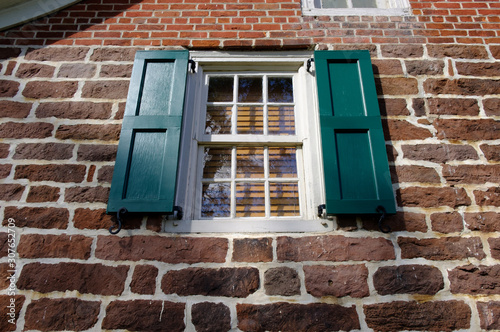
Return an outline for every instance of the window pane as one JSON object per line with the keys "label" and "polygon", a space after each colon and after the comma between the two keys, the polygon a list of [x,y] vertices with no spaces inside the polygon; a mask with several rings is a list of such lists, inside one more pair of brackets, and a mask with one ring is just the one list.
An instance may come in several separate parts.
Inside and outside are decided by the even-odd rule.
{"label": "window pane", "polygon": [[206,116],[206,123],[205,134],[231,134],[231,124],[232,108],[228,106],[208,106]]}
{"label": "window pane", "polygon": [[264,148],[241,148],[237,148],[237,165],[236,178],[264,178]]}
{"label": "window pane", "polygon": [[208,102],[229,102],[233,101],[233,84],[234,80],[233,77],[210,77],[209,81],[208,98]]}
{"label": "window pane", "polygon": [[273,77],[268,79],[268,102],[293,102],[293,86],[291,77]]}
{"label": "window pane", "polygon": [[203,173],[203,178],[231,178],[231,148],[205,148],[204,154]]}
{"label": "window pane", "polygon": [[322,8],[347,8],[347,1],[345,0],[322,0]]}
{"label": "window pane", "polygon": [[250,106],[251,107],[238,107],[237,126],[237,134],[263,134],[263,108]]}
{"label": "window pane", "polygon": [[296,147],[270,147],[269,150],[269,177],[274,178],[284,178],[297,177],[296,152]]}
{"label": "window pane", "polygon": [[239,77],[238,94],[238,102],[263,102],[262,91],[262,77]]}
{"label": "window pane", "polygon": [[299,196],[298,191],[298,183],[270,183],[270,194],[271,216],[275,217],[292,216],[300,216]]}
{"label": "window pane", "polygon": [[265,217],[265,187],[264,183],[238,183],[236,186],[236,217]]}
{"label": "window pane", "polygon": [[268,106],[268,131],[270,135],[295,135],[294,106],[280,106],[282,107],[274,106]]}
{"label": "window pane", "polygon": [[201,217],[205,218],[210,217],[230,217],[230,183],[210,183],[208,184],[203,184],[202,195]]}
{"label": "window pane", "polygon": [[374,0],[352,0],[353,9],[354,8],[377,8],[376,1]]}

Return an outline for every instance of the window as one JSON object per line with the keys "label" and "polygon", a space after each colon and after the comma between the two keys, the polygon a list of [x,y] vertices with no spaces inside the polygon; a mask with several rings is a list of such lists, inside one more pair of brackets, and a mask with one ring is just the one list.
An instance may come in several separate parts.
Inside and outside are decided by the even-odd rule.
{"label": "window", "polygon": [[388,16],[393,15],[397,16],[410,14],[410,5],[408,0],[302,0],[302,11],[304,15],[329,15],[333,16],[338,15],[384,15]]}
{"label": "window", "polygon": [[[396,213],[369,53],[365,51],[318,51],[313,54],[306,52],[286,53],[242,53],[163,51],[143,51],[137,53],[129,91],[108,205],[108,213],[116,213],[122,206],[131,212],[173,214],[176,206],[182,207],[184,219],[166,223],[166,231],[182,232],[321,231],[333,229],[333,221],[318,217],[318,206],[326,204],[326,215],[377,213],[380,205],[389,213]],[[196,70],[187,71],[189,58],[196,63]],[[313,60],[317,70],[310,69]]]}

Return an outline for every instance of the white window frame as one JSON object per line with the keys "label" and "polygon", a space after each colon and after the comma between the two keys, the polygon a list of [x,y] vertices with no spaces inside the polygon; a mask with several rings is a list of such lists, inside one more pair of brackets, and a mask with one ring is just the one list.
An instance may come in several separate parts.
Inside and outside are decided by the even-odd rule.
{"label": "white window frame", "polygon": [[[313,56],[312,52],[256,52],[248,53],[242,52],[192,51],[189,57],[196,62],[196,72],[188,74],[181,143],[180,160],[176,205],[182,206],[184,214],[183,220],[170,220],[165,223],[164,232],[217,232],[323,232],[333,230],[333,221],[317,217],[317,206],[324,203],[324,187],[322,163],[316,83],[314,75],[307,71],[307,61]],[[207,137],[201,129],[205,123],[205,105],[206,95],[201,95],[201,91],[206,92],[205,73],[230,72],[241,73],[250,71],[260,73],[274,72],[278,75],[294,73],[294,95],[297,96],[294,122],[306,125],[297,127],[307,128],[307,134],[297,132],[296,139],[301,141],[302,164],[298,165],[298,171],[303,173],[302,182],[299,176],[299,192],[301,204],[301,217],[258,218],[212,219],[199,219],[199,197],[201,193],[198,183],[201,178],[199,145],[209,145]],[[276,139],[289,141],[291,137],[279,136]],[[218,139],[212,136],[213,141]]]}
{"label": "white window frame", "polygon": [[[379,7],[377,8],[321,8],[321,0],[302,0],[302,14],[305,16],[406,16],[411,15],[411,8],[409,0],[376,0]],[[347,0],[348,3],[351,3],[351,0]]]}

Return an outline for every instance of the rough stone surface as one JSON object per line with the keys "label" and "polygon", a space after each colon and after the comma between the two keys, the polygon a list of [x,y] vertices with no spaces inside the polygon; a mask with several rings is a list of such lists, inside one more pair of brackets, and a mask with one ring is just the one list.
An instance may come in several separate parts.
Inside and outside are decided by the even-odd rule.
{"label": "rough stone surface", "polygon": [[25,319],[26,320],[25,329],[45,331],[64,330],[78,331],[87,330],[95,326],[100,310],[100,302],[96,301],[86,301],[74,298],[55,299],[49,298],[44,298],[32,301],[27,307]]}
{"label": "rough stone surface", "polygon": [[51,160],[63,160],[72,158],[73,154],[74,144],[50,143],[24,143],[18,145],[15,152],[13,159],[28,159]]}
{"label": "rough stone surface", "polygon": [[500,330],[500,301],[492,301],[490,302],[477,302],[477,309],[479,314],[480,320],[480,328],[487,330]]}
{"label": "rough stone surface", "polygon": [[385,99],[379,99],[379,104],[381,115],[386,116],[396,116],[400,115],[402,116],[406,115],[410,115],[410,111],[408,110],[406,101],[407,100],[398,98],[392,99],[387,99],[383,98]]}
{"label": "rough stone surface", "polygon": [[377,93],[380,95],[409,95],[418,93],[418,81],[413,78],[381,78],[377,85],[376,83]]}
{"label": "rough stone surface", "polygon": [[491,252],[491,256],[495,259],[499,260],[500,258],[500,238],[489,238],[488,241],[490,248]]}
{"label": "rough stone surface", "polygon": [[156,288],[156,278],[158,274],[158,270],[155,266],[149,265],[137,265],[134,270],[132,281],[130,285],[131,291],[138,294],[147,294],[154,295]]}
{"label": "rough stone surface", "polygon": [[416,126],[408,121],[402,120],[388,120],[385,126],[383,122],[384,135],[387,140],[406,140],[423,139],[427,138],[432,137],[431,133],[428,129]]}
{"label": "rough stone surface", "polygon": [[497,183],[500,182],[500,165],[460,165],[458,166],[444,165],[442,171],[443,175],[447,182],[455,184],[461,184],[465,183],[470,184],[481,184],[489,182]]}
{"label": "rough stone surface", "polygon": [[55,264],[30,263],[24,266],[21,272],[17,285],[19,289],[23,289],[32,290],[43,293],[58,291],[62,292],[75,290],[82,294],[87,293],[99,295],[119,295],[123,292],[125,280],[129,269],[129,266],[121,265],[116,267],[99,264],[89,264],[69,263],[63,262]]}
{"label": "rough stone surface", "polygon": [[475,79],[465,78],[453,79],[429,78],[424,83],[424,88],[425,92],[437,95],[444,94],[449,94],[470,96],[481,95],[479,96],[496,94],[500,88],[500,80],[490,79]]}
{"label": "rough stone surface", "polygon": [[90,49],[86,47],[67,47],[63,48],[43,48],[37,49],[29,48],[25,56],[25,60],[46,61],[80,61],[84,60],[87,54]]}
{"label": "rough stone surface", "polygon": [[488,54],[484,46],[468,45],[453,45],[435,44],[427,45],[428,53],[430,57],[440,58],[449,57],[460,59],[488,59]]}
{"label": "rough stone surface", "polygon": [[446,233],[450,233],[459,232],[463,231],[464,225],[463,219],[461,215],[457,212],[446,212],[442,213],[434,213],[430,215],[431,220],[432,230],[437,232]]}
{"label": "rough stone surface", "polygon": [[112,124],[108,125],[101,125],[83,124],[78,125],[63,125],[59,126],[56,132],[56,138],[61,139],[84,140],[95,140],[112,141],[116,141],[119,139],[120,131],[120,126]]}
{"label": "rough stone surface", "polygon": [[104,183],[111,183],[112,179],[112,176],[114,168],[113,166],[103,166],[99,168],[99,169],[97,177],[98,181]]}
{"label": "rough stone surface", "polygon": [[162,291],[166,294],[177,294],[181,296],[197,295],[210,296],[219,296],[244,298],[255,292],[259,287],[259,270],[255,268],[222,268],[218,269],[200,268],[190,268],[170,271],[165,274],[162,280],[161,285]]}
{"label": "rough stone surface", "polygon": [[476,99],[466,99],[464,98],[460,99],[438,98],[428,99],[430,114],[447,115],[474,116],[479,115],[479,107]]}
{"label": "rough stone surface", "polygon": [[457,237],[434,238],[428,239],[420,239],[404,237],[398,237],[398,243],[401,249],[401,258],[408,259],[421,257],[431,260],[454,260],[472,258],[483,259],[485,256],[480,238],[476,237],[467,238]]}
{"label": "rough stone surface", "polygon": [[476,203],[477,205],[484,206],[496,206],[496,207],[500,206],[500,188],[496,187],[491,187],[493,188],[489,188],[485,191],[479,190],[473,192],[475,197]]}
{"label": "rough stone surface", "polygon": [[381,48],[383,57],[392,58],[419,58],[423,56],[424,51],[422,45],[382,45]]}
{"label": "rough stone surface", "polygon": [[77,154],[77,161],[114,161],[116,156],[117,149],[117,145],[97,145],[83,144],[79,146]]}
{"label": "rough stone surface", "polygon": [[23,96],[27,98],[39,99],[50,98],[70,98],[74,96],[78,87],[78,82],[70,81],[59,82],[45,81],[32,81],[27,83],[22,93]]}
{"label": "rough stone surface", "polygon": [[439,60],[432,61],[426,60],[414,60],[410,61],[405,61],[405,64],[408,74],[413,76],[426,75],[442,75],[445,65],[443,61]]}
{"label": "rough stone surface", "polygon": [[151,300],[133,300],[131,301],[114,301],[109,304],[106,309],[106,313],[102,325],[102,329],[115,329],[135,331],[166,331],[179,332],[184,331],[185,327],[184,319],[185,313],[185,303],[175,303],[167,301]]}
{"label": "rough stone surface", "polygon": [[264,274],[264,286],[266,295],[272,295],[289,296],[300,295],[300,279],[298,273],[295,269],[288,267],[278,267],[266,270]]}
{"label": "rough stone surface", "polygon": [[[391,228],[391,231],[395,232],[397,231],[420,232],[426,232],[428,228],[425,219],[425,214],[408,212],[397,212],[395,215],[387,216],[383,223],[385,225]],[[379,231],[378,225],[379,217],[362,217],[363,228],[374,231]]]}
{"label": "rough stone surface", "polygon": [[100,77],[119,77],[124,78],[131,77],[132,69],[132,65],[103,65],[99,74]]}
{"label": "rough stone surface", "polygon": [[480,147],[481,149],[488,161],[500,161],[500,145],[494,145],[482,144]]}
{"label": "rough stone surface", "polygon": [[21,78],[47,77],[52,77],[55,71],[55,67],[47,65],[31,63],[21,63],[18,68],[16,73],[16,77]]}
{"label": "rough stone surface", "polygon": [[48,164],[46,165],[20,165],[15,167],[15,179],[27,179],[31,181],[50,181],[67,183],[72,182],[80,183],[85,179],[86,165],[68,164]]}
{"label": "rough stone surface", "polygon": [[500,232],[500,223],[498,222],[500,219],[500,214],[493,212],[480,212],[478,213],[465,213],[464,215],[465,223],[468,228],[473,231],[490,232]]}
{"label": "rough stone surface", "polygon": [[19,89],[20,83],[13,81],[4,80],[0,80],[0,97],[13,97],[18,93]]}
{"label": "rough stone surface", "polygon": [[25,188],[23,185],[17,184],[0,184],[0,200],[11,201],[19,201],[23,193]]}
{"label": "rough stone surface", "polygon": [[93,239],[82,235],[56,235],[28,234],[22,235],[17,250],[20,258],[67,258],[87,260],[90,257],[91,247]]}
{"label": "rough stone surface", "polygon": [[[113,225],[115,221],[111,215],[107,215],[105,209],[97,209],[95,210],[80,208],[75,210],[73,221],[74,227],[81,229],[108,229]],[[126,229],[130,224],[128,221],[123,227]]]}
{"label": "rough stone surface", "polygon": [[314,303],[304,305],[279,302],[277,303],[263,305],[245,304],[237,304],[236,308],[238,320],[238,328],[243,331],[345,331],[353,330],[360,328],[359,318],[356,311],[355,306],[345,307],[336,304]]}
{"label": "rough stone surface", "polygon": [[395,331],[408,330],[431,331],[451,331],[455,330],[466,329],[470,327],[471,311],[470,307],[462,301],[432,301],[420,303],[413,301],[410,302],[397,301],[389,303],[382,303],[363,306],[368,327],[378,331]]}
{"label": "rough stone surface", "polygon": [[391,167],[391,176],[395,183],[408,182],[433,183],[440,183],[441,181],[439,175],[435,169],[421,166],[403,165],[404,166]]}
{"label": "rough stone surface", "polygon": [[433,207],[448,206],[452,208],[455,208],[459,206],[466,206],[471,204],[471,200],[468,196],[466,190],[462,188],[458,188],[418,187],[408,187],[397,191],[397,198],[399,202],[398,206],[415,207]]}
{"label": "rough stone surface", "polygon": [[55,202],[59,199],[60,193],[60,188],[56,187],[46,186],[43,185],[39,186],[31,186],[26,201],[31,203],[42,202]]}
{"label": "rough stone surface", "polygon": [[104,61],[127,61],[131,62],[134,61],[135,54],[138,49],[134,48],[121,48],[104,47],[102,48],[95,48],[90,58],[91,61],[101,62]]}
{"label": "rough stone surface", "polygon": [[415,160],[421,160],[439,163],[444,163],[455,160],[475,160],[479,159],[476,150],[471,146],[466,145],[444,144],[419,144],[417,145],[402,145],[403,156],[408,159]]}
{"label": "rough stone surface", "polygon": [[272,238],[261,238],[257,239],[249,238],[243,239],[233,239],[233,253],[232,260],[239,262],[269,262],[273,260]]}
{"label": "rough stone surface", "polygon": [[109,193],[110,188],[100,187],[74,187],[70,188],[67,188],[65,192],[65,201],[68,202],[87,203],[85,202],[91,203],[98,202],[105,203],[108,201]]}
{"label": "rough stone surface", "polygon": [[0,103],[0,117],[11,118],[25,118],[29,115],[32,105],[31,103],[26,103],[6,100],[2,100]]}
{"label": "rough stone surface", "polygon": [[458,74],[462,75],[475,76],[500,76],[500,68],[497,63],[483,62],[456,62],[456,66]]}
{"label": "rough stone surface", "polygon": [[191,313],[193,325],[195,326],[197,332],[226,332],[231,330],[231,317],[229,308],[222,303],[201,302],[203,303],[197,303],[192,306]]}
{"label": "rough stone surface", "polygon": [[467,120],[457,119],[438,119],[433,122],[433,124],[437,131],[437,137],[440,139],[463,140],[472,140],[476,141],[500,139],[500,121],[496,121],[491,119]]}
{"label": "rough stone surface", "polygon": [[392,266],[382,267],[377,270],[373,276],[373,282],[375,288],[379,295],[402,294],[421,294],[432,295],[443,289],[444,285],[443,276],[437,267],[421,265],[401,265],[399,266]]}
{"label": "rough stone surface", "polygon": [[68,224],[69,214],[68,210],[63,208],[42,208],[26,207],[22,208],[10,207],[6,207],[4,219],[13,218],[16,222],[16,227],[23,227],[49,229],[53,228],[62,229],[66,229]]}
{"label": "rough stone surface", "polygon": [[312,266],[304,266],[305,284],[307,292],[315,297],[331,296],[338,297],[350,296],[356,298],[361,298],[369,295],[368,282],[367,284],[368,274],[368,270],[365,265],[360,264],[357,265],[323,266],[314,265]]}
{"label": "rough stone surface", "polygon": [[500,114],[500,99],[498,98],[492,98],[490,99],[485,99],[483,100],[483,104],[485,111],[486,115],[491,116],[499,116]]}
{"label": "rough stone surface", "polygon": [[0,179],[2,179],[7,178],[10,174],[12,169],[12,165],[8,164],[0,164]]}
{"label": "rough stone surface", "polygon": [[129,83],[128,79],[124,81],[87,81],[84,85],[82,91],[82,97],[86,98],[123,99],[127,97]]}
{"label": "rough stone surface", "polygon": [[11,145],[7,144],[0,143],[0,158],[6,158],[9,154],[10,146]]}
{"label": "rough stone surface", "polygon": [[[8,295],[0,295],[0,312],[2,319],[0,319],[0,331],[17,331],[18,324],[17,324],[20,312],[22,308],[25,301],[25,296],[19,295],[10,296]],[[14,317],[8,316],[11,312],[11,308],[7,307],[12,305],[11,299],[13,299],[15,308],[13,310]],[[8,321],[12,319],[13,317],[16,324],[12,324]]]}
{"label": "rough stone surface", "polygon": [[483,265],[476,266],[471,264],[464,266],[458,267],[448,272],[448,277],[450,281],[450,292],[457,294],[486,295],[496,295],[500,294],[500,265],[487,266]]}
{"label": "rough stone surface", "polygon": [[390,260],[395,259],[394,247],[389,240],[382,238],[353,238],[341,236],[330,236],[312,236],[296,238],[282,236],[277,238],[277,252],[278,260],[283,261],[343,261],[352,260],[356,261],[369,260]]}
{"label": "rough stone surface", "polygon": [[37,108],[35,113],[38,118],[47,118],[52,117],[64,119],[107,119],[111,116],[112,104],[110,103],[78,102],[76,101],[72,102],[62,101],[64,102],[42,102]]}
{"label": "rough stone surface", "polygon": [[52,131],[55,129],[53,124],[41,122],[37,123],[22,123],[8,122],[0,124],[0,137],[5,138],[21,139],[24,138],[44,138],[52,136]]}
{"label": "rough stone surface", "polygon": [[88,78],[93,77],[96,71],[96,65],[91,64],[70,63],[72,64],[62,64],[57,74],[57,77],[70,78]]}

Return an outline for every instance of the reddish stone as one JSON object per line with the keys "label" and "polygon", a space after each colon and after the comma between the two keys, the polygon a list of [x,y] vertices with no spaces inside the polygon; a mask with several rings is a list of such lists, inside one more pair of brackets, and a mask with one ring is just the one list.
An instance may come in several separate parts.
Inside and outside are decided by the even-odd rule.
{"label": "reddish stone", "polygon": [[360,328],[359,318],[354,305],[350,307],[344,307],[337,304],[316,303],[304,304],[294,304],[281,302],[263,305],[249,304],[237,304],[236,308],[238,320],[238,328],[243,331],[344,331],[348,331]]}
{"label": "reddish stone", "polygon": [[475,197],[476,203],[477,204],[481,206],[500,206],[500,188],[498,187],[491,187],[493,188],[488,188],[486,191],[476,190],[473,192]]}
{"label": "reddish stone", "polygon": [[266,270],[264,274],[264,286],[266,295],[272,295],[289,296],[300,295],[300,279],[298,273],[295,269],[287,267],[278,267]]}
{"label": "reddish stone", "polygon": [[79,183],[84,180],[86,171],[86,165],[54,164],[48,164],[46,165],[18,165],[15,169],[15,179],[27,179],[31,181],[52,181],[66,183],[74,182]]}
{"label": "reddish stone", "polygon": [[81,144],[78,150],[77,155],[77,161],[114,161],[116,156],[117,149],[117,145],[99,145]]}
{"label": "reddish stone", "polygon": [[31,48],[26,52],[25,58],[26,60],[45,61],[81,61],[85,60],[85,58],[90,48],[84,47],[67,47],[63,48],[57,47],[47,47],[45,48],[35,49]]}
{"label": "reddish stone", "polygon": [[314,236],[295,238],[283,236],[277,238],[277,252],[278,260],[283,261],[294,261],[298,262],[305,261],[346,261],[350,260],[357,261],[362,261],[366,260],[371,261],[390,260],[395,259],[394,248],[390,240],[382,238],[355,238],[340,236]]}
{"label": "reddish stone", "polygon": [[177,294],[180,296],[201,295],[206,296],[216,296],[244,298],[255,292],[259,287],[259,271],[255,268],[222,268],[218,269],[200,268],[190,268],[168,271],[162,279],[161,285],[162,291],[166,294]]}
{"label": "reddish stone", "polygon": [[11,58],[15,58],[19,56],[22,51],[20,48],[17,48],[10,47],[6,48],[2,48],[0,54],[0,58],[1,60],[5,60]]}
{"label": "reddish stone", "polygon": [[0,158],[6,158],[9,154],[10,146],[11,145],[7,144],[0,143]]}
{"label": "reddish stone", "polygon": [[[15,277],[13,267],[11,263],[0,263],[0,290],[7,289],[8,287],[12,285],[11,289],[15,289],[16,288],[15,283]],[[1,256],[7,256],[9,252],[8,251],[8,246],[7,237],[3,245],[1,245],[2,240],[3,236],[1,235],[8,233],[0,233],[0,248],[4,250],[2,255],[0,255]],[[11,280],[14,281],[11,285]],[[13,280],[11,278],[14,276]]]}
{"label": "reddish stone", "polygon": [[481,147],[480,148],[484,154],[484,155],[488,161],[500,161],[500,145],[493,145],[483,144],[479,146]]}
{"label": "reddish stone", "polygon": [[126,78],[131,77],[132,69],[132,65],[101,65],[101,70],[99,74],[100,77],[104,77],[111,78],[117,77]]}
{"label": "reddish stone", "polygon": [[443,75],[444,65],[445,65],[443,61],[439,61],[437,60],[433,61],[429,60],[413,60],[411,61],[405,61],[406,70],[408,74],[413,76],[426,75]]}
{"label": "reddish stone", "polygon": [[380,79],[380,80],[376,82],[377,94],[380,95],[410,95],[418,93],[418,81],[413,78],[390,78],[385,77]]}
{"label": "reddish stone", "polygon": [[479,314],[480,322],[480,327],[485,330],[500,330],[500,301],[491,301],[489,302],[477,302],[477,309]]}
{"label": "reddish stone", "polygon": [[66,102],[44,102],[39,105],[36,110],[36,116],[39,118],[45,118],[52,117],[66,119],[107,119],[110,117],[112,110],[112,103],[78,102]]}
{"label": "reddish stone", "polygon": [[203,303],[197,303],[192,306],[191,314],[192,318],[193,325],[195,326],[197,332],[226,332],[231,330],[231,317],[229,308],[222,303],[201,302]]}
{"label": "reddish stone", "polygon": [[2,179],[7,178],[10,174],[12,167],[12,165],[8,164],[2,164],[4,165],[0,165],[0,179]]}
{"label": "reddish stone", "polygon": [[147,294],[154,295],[156,288],[156,279],[158,274],[158,270],[155,266],[149,265],[138,265],[134,268],[134,272],[132,277],[132,281],[130,285],[131,291],[138,294]]}
{"label": "reddish stone", "polygon": [[398,183],[410,182],[433,183],[441,183],[440,177],[435,169],[421,166],[403,165],[405,166],[390,167],[391,175],[393,182]]}
{"label": "reddish stone", "polygon": [[470,45],[448,44],[429,44],[427,48],[429,56],[435,58],[441,58],[448,57],[462,59],[488,59],[488,54],[484,46]]}
{"label": "reddish stone", "polygon": [[[51,228],[66,229],[68,224],[69,213],[67,209],[61,208],[34,208],[30,207],[18,208],[9,206],[5,208],[5,221],[9,218],[15,219],[16,227],[23,227],[47,229]],[[4,220],[4,226],[6,223]]]}
{"label": "reddish stone", "polygon": [[103,166],[99,168],[97,178],[98,182],[103,183],[111,183],[112,179],[113,172],[114,168],[113,166]]}
{"label": "reddish stone", "polygon": [[32,330],[48,331],[67,330],[78,331],[91,329],[97,323],[101,303],[97,301],[86,301],[74,298],[55,299],[51,298],[40,298],[42,299],[32,301],[27,308],[25,318],[25,329]]}
{"label": "reddish stone", "polygon": [[401,75],[404,73],[403,72],[400,61],[396,60],[379,60],[373,59],[372,62],[373,71],[375,75]]}
{"label": "reddish stone", "polygon": [[22,196],[23,192],[24,192],[25,186],[18,184],[7,184],[3,183],[1,184],[0,185],[0,200],[9,201],[19,201]]}
{"label": "reddish stone", "polygon": [[83,87],[82,92],[82,98],[94,98],[117,99],[126,99],[128,91],[129,81],[86,81]]}
{"label": "reddish stone", "polygon": [[111,124],[107,125],[85,124],[80,124],[78,125],[60,125],[58,128],[55,136],[59,139],[86,140],[93,140],[116,141],[119,139],[120,131],[120,125],[115,125]]}
{"label": "reddish stone", "polygon": [[60,193],[60,188],[56,187],[47,186],[41,185],[43,186],[31,186],[27,197],[26,201],[31,203],[42,202],[55,202],[59,199]]}
{"label": "reddish stone", "polygon": [[[408,212],[397,212],[395,215],[387,216],[383,222],[384,225],[390,227],[393,232],[403,231],[414,232],[426,232],[428,228],[425,219],[425,214],[416,213]],[[363,226],[365,229],[379,231],[378,222],[380,218],[378,217],[362,217]]]}
{"label": "reddish stone", "polygon": [[[8,247],[9,249],[8,242],[8,233],[6,232],[0,232],[0,257],[7,257],[8,253]],[[3,222],[4,227],[7,223],[8,218],[6,215],[6,221]]]}
{"label": "reddish stone", "polygon": [[5,138],[21,139],[24,138],[46,138],[52,136],[52,132],[54,128],[53,124],[40,122],[41,123],[20,123],[8,122],[0,124],[0,137]]}
{"label": "reddish stone", "polygon": [[379,99],[379,104],[381,115],[386,116],[406,116],[410,115],[410,111],[408,110],[406,100],[404,99],[389,99],[383,98],[385,99]]}
{"label": "reddish stone", "polygon": [[19,82],[4,80],[0,80],[0,97],[13,97],[18,93],[20,84]]}
{"label": "reddish stone", "polygon": [[475,149],[469,145],[447,144],[418,144],[416,145],[402,145],[403,157],[412,160],[423,160],[438,163],[445,163],[454,160],[478,160],[479,158]]}
{"label": "reddish stone", "polygon": [[72,158],[73,154],[74,144],[50,143],[24,143],[18,145],[15,152],[13,159],[29,159],[52,160],[63,160]]}
{"label": "reddish stone", "polygon": [[70,78],[90,78],[94,76],[96,71],[96,66],[92,64],[70,63],[72,64],[62,64],[58,72],[57,77]]}
{"label": "reddish stone", "polygon": [[25,103],[6,100],[2,100],[4,101],[0,101],[0,117],[11,118],[26,118],[29,114],[31,110],[32,103]]}
{"label": "reddish stone", "polygon": [[450,289],[451,293],[458,294],[483,295],[496,295],[500,294],[500,265],[487,266],[483,265],[476,266],[471,264],[459,267],[458,267],[448,272],[448,277],[450,281]]}
{"label": "reddish stone", "polygon": [[496,121],[492,119],[469,120],[455,119],[436,119],[433,124],[437,131],[437,136],[439,139],[460,140],[473,140],[477,141],[488,140],[493,140],[500,139],[500,121]]}
{"label": "reddish stone", "polygon": [[94,49],[93,53],[90,58],[91,61],[101,62],[102,61],[111,61],[126,62],[126,61],[130,62],[134,61],[135,54],[138,49],[134,48],[127,48],[121,47],[119,48],[98,48]]}
{"label": "reddish stone", "polygon": [[457,71],[459,75],[480,76],[500,76],[500,68],[497,63],[481,62],[457,62],[456,65]]}
{"label": "reddish stone", "polygon": [[472,231],[491,232],[500,232],[500,223],[498,222],[500,219],[500,213],[490,212],[481,212],[477,213],[465,213],[464,218],[465,216],[465,223],[468,228]]}
{"label": "reddish stone", "polygon": [[500,99],[496,98],[493,98],[489,99],[485,99],[483,100],[483,104],[485,111],[486,115],[491,116],[500,116]]}
{"label": "reddish stone", "polygon": [[101,187],[74,187],[70,188],[66,188],[65,195],[65,202],[89,203],[93,203],[97,202],[106,203],[108,200],[109,192],[109,188]]}
{"label": "reddish stone", "polygon": [[488,241],[490,247],[491,253],[492,258],[499,260],[500,258],[500,238],[489,238]]}
{"label": "reddish stone", "polygon": [[432,230],[437,232],[446,233],[462,232],[464,227],[463,219],[459,212],[445,212],[443,213],[435,213],[431,214],[430,219],[431,217]]}
{"label": "reddish stone", "polygon": [[[20,315],[21,310],[25,301],[25,296],[19,295],[0,295],[0,314],[2,318],[0,321],[0,331],[19,331],[17,323]],[[14,323],[12,324],[12,319]]]}
{"label": "reddish stone", "polygon": [[456,166],[444,165],[442,170],[444,178],[450,183],[455,184],[483,184],[489,182],[500,182],[500,165],[462,165]]}
{"label": "reddish stone", "polygon": [[395,141],[400,140],[408,140],[423,139],[427,138],[432,137],[431,133],[428,129],[416,126],[409,122],[402,120],[387,120],[386,125],[388,126],[384,126],[384,136],[386,140],[391,140]]}
{"label": "reddish stone", "polygon": [[[105,209],[98,209],[94,210],[81,208],[75,210],[73,221],[74,228],[83,229],[108,229],[114,225],[114,220],[111,215],[107,215]],[[129,224],[128,220],[124,227],[125,229]]]}
{"label": "reddish stone", "polygon": [[470,95],[474,96],[478,95],[480,96],[496,94],[500,88],[500,80],[488,79],[472,79],[468,78],[452,79],[439,78],[439,79],[430,78],[424,81],[424,92],[436,95],[446,94],[463,95],[465,96]]}
{"label": "reddish stone", "polygon": [[447,187],[443,188],[433,187],[408,187],[403,189],[398,190],[397,195],[399,206],[408,207],[431,207],[448,206],[454,208],[461,206],[466,206],[471,204],[471,201],[464,188],[457,188]]}
{"label": "reddish stone", "polygon": [[369,296],[369,292],[367,280],[368,278],[368,270],[365,265],[360,264],[357,265],[323,266],[316,265],[303,267],[305,276],[305,284],[307,292],[313,296],[318,297],[330,296],[339,297],[348,296],[358,298]]}
{"label": "reddish stone", "polygon": [[373,282],[375,288],[379,295],[402,294],[421,294],[432,295],[443,289],[444,285],[443,276],[437,267],[421,265],[401,265],[399,266],[392,266],[382,267],[377,270],[373,276]]}
{"label": "reddish stone", "polygon": [[273,260],[272,238],[268,238],[252,239],[249,238],[245,239],[233,239],[233,253],[232,260],[239,262],[269,262]]}
{"label": "reddish stone", "polygon": [[60,235],[55,235],[28,234],[22,235],[17,250],[20,258],[67,258],[87,260],[90,257],[91,247],[93,239],[82,235],[68,235],[64,234]]}
{"label": "reddish stone", "polygon": [[412,106],[414,110],[415,116],[420,117],[424,116],[426,115],[425,100],[426,99],[420,98],[415,98],[414,100],[413,98]]}
{"label": "reddish stone", "polygon": [[420,257],[431,260],[456,260],[470,258],[484,259],[486,256],[483,249],[481,239],[478,237],[465,238],[461,237],[452,237],[436,238],[420,239],[405,237],[398,237],[398,244],[401,249],[401,257],[404,259],[411,259]]}
{"label": "reddish stone", "polygon": [[467,99],[463,98],[459,99],[443,98],[433,98],[428,100],[430,114],[445,115],[475,116],[479,115],[479,107],[476,99]]}
{"label": "reddish stone", "polygon": [[47,81],[29,81],[26,85],[22,93],[23,96],[27,98],[39,99],[48,98],[69,98],[73,97],[77,90],[78,86],[78,82],[72,81],[55,82]]}
{"label": "reddish stone", "polygon": [[409,44],[407,45],[381,45],[382,56],[391,58],[418,58],[423,56],[423,49],[422,45],[413,45]]}
{"label": "reddish stone", "polygon": [[53,76],[55,69],[56,68],[52,66],[33,63],[21,63],[18,68],[16,73],[16,77],[23,78],[44,77],[48,78]]}

